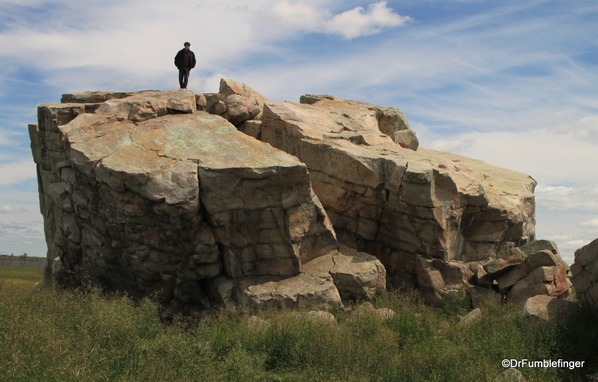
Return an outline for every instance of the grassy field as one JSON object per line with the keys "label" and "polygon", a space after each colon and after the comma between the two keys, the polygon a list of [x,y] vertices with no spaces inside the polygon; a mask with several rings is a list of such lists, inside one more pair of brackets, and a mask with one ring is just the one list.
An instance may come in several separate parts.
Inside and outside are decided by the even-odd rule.
{"label": "grassy field", "polygon": [[598,371],[598,322],[592,312],[582,311],[564,326],[538,322],[521,317],[519,310],[506,305],[486,306],[481,320],[467,325],[457,325],[459,317],[468,311],[463,301],[456,301],[438,310],[423,305],[413,294],[388,293],[375,299],[374,306],[392,308],[397,313],[392,319],[380,320],[370,315],[352,317],[341,309],[333,310],[339,325],[316,322],[290,311],[267,311],[256,313],[269,324],[255,319],[250,312],[217,312],[191,327],[182,323],[164,325],[158,317],[156,304],[148,300],[135,306],[123,296],[103,296],[98,293],[58,292],[31,288],[41,277],[41,269],[0,268],[0,381],[491,381],[505,369],[500,365],[503,359],[557,359],[586,361],[586,368],[573,370],[564,369],[520,368],[528,381],[584,381],[586,375]]}
{"label": "grassy field", "polygon": [[0,283],[21,285],[28,286],[34,286],[36,283],[41,281],[43,277],[43,268],[24,268],[0,267]]}

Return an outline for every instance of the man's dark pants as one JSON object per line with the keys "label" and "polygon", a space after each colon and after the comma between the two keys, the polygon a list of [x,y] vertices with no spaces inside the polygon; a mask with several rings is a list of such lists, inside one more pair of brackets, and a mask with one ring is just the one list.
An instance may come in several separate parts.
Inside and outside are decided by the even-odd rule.
{"label": "man's dark pants", "polygon": [[179,71],[179,83],[181,88],[185,88],[187,87],[190,69],[188,68],[180,68]]}

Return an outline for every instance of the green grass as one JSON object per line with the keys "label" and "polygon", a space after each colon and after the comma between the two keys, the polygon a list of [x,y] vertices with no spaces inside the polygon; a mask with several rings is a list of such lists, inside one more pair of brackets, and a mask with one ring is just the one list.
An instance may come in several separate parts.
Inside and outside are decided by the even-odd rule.
{"label": "green grass", "polygon": [[389,293],[376,298],[374,306],[392,308],[397,314],[393,318],[381,321],[370,315],[354,317],[338,308],[333,310],[339,325],[311,321],[291,311],[265,311],[257,313],[269,324],[255,324],[250,312],[216,312],[191,327],[182,323],[164,324],[159,320],[157,304],[148,300],[136,305],[121,295],[103,296],[97,292],[85,294],[75,291],[55,292],[51,290],[30,288],[41,276],[41,270],[0,268],[0,381],[491,381],[504,370],[500,362],[505,358],[539,360],[544,359],[587,360],[587,367],[579,371],[520,368],[528,381],[583,381],[586,374],[598,371],[597,351],[598,331],[595,314],[584,310],[565,325],[549,324],[522,318],[518,309],[507,305],[493,305],[483,308],[484,314],[479,321],[463,326],[456,325],[460,316],[468,312],[463,300],[456,300],[442,309],[433,309],[423,305],[415,295]]}
{"label": "green grass", "polygon": [[32,285],[32,286],[39,282],[43,279],[43,268],[30,268],[8,267],[0,267],[0,282],[7,284]]}

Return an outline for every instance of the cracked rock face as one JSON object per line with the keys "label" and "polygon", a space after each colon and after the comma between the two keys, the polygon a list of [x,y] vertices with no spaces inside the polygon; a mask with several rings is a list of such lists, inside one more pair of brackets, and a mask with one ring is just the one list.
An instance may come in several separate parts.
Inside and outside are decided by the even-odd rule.
{"label": "cracked rock face", "polygon": [[376,256],[396,281],[414,283],[426,292],[428,301],[437,303],[446,295],[461,289],[473,276],[473,269],[513,248],[534,240],[534,180],[527,175],[499,168],[480,161],[456,155],[419,148],[401,110],[330,97],[331,96],[303,96],[302,103],[284,102],[266,103],[261,118],[261,140],[298,157],[308,167],[314,189],[329,215],[341,243]]}
{"label": "cracked rock face", "polygon": [[[560,294],[566,290],[566,268],[548,264],[518,266],[525,258],[517,255],[519,247],[534,242],[534,180],[529,176],[461,156],[421,148],[402,110],[323,95],[303,95],[300,103],[272,102],[245,84],[222,79],[219,93],[195,94],[189,91],[91,92],[63,95],[63,103],[39,105],[39,125],[30,125],[33,155],[37,165],[49,260],[46,277],[61,286],[96,284],[110,290],[122,290],[139,297],[160,291],[165,304],[178,312],[220,304],[226,306],[330,306],[346,299],[368,299],[386,287],[386,274],[396,286],[407,282],[421,289],[429,303],[438,303],[472,284],[484,289],[499,281],[522,298],[539,293]],[[547,284],[555,286],[549,291],[532,289]],[[505,277],[505,268],[514,271]]]}
{"label": "cracked rock face", "polygon": [[[338,245],[334,231],[318,199],[312,191],[306,167],[294,157],[241,133],[225,119],[202,111],[193,111],[195,96],[184,91],[161,92],[144,92],[120,99],[111,99],[86,113],[87,104],[44,104],[39,107],[39,125],[30,125],[34,158],[38,166],[41,205],[48,245],[48,258],[54,262],[56,271],[50,278],[62,286],[99,285],[108,290],[121,290],[139,298],[158,291],[167,306],[177,311],[210,307],[214,300],[210,295],[212,281],[218,278],[237,279],[268,276],[281,278],[300,275],[302,264],[336,249]],[[339,293],[331,282],[331,297]]]}

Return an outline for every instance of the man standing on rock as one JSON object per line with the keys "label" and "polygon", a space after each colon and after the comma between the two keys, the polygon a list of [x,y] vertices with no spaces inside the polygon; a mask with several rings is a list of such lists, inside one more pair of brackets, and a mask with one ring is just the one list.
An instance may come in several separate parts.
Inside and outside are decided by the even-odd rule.
{"label": "man standing on rock", "polygon": [[187,87],[190,70],[195,67],[196,63],[195,55],[190,49],[190,45],[189,41],[184,43],[184,48],[179,51],[175,57],[174,61],[175,65],[179,70],[179,83],[181,89],[186,89]]}

